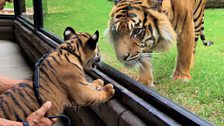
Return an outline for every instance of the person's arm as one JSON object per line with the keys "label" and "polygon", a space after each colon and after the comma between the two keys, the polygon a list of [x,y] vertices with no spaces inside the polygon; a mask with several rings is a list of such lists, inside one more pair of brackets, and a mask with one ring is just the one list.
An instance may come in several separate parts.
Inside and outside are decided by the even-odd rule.
{"label": "person's arm", "polygon": [[[49,102],[44,103],[41,107],[41,108],[36,111],[32,113],[27,117],[25,121],[28,122],[29,126],[52,126],[56,121],[56,119],[53,119],[51,120],[45,117],[44,116],[50,108],[51,106],[51,102],[47,101]],[[0,118],[0,126],[23,126],[23,123],[19,122],[12,121]]]}
{"label": "person's arm", "polygon": [[8,77],[0,76],[0,94],[1,94],[5,91],[11,88],[12,87],[16,86],[17,85],[22,82],[22,80],[18,80],[9,78]]}
{"label": "person's arm", "polygon": [[20,122],[11,121],[6,119],[0,118],[0,126],[22,126],[24,125]]}

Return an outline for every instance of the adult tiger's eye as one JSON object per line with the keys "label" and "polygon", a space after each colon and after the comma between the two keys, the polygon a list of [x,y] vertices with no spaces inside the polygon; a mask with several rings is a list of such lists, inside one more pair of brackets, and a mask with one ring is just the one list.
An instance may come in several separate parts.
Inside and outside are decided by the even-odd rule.
{"label": "adult tiger's eye", "polygon": [[135,28],[133,31],[134,34],[138,34],[143,30],[140,28]]}

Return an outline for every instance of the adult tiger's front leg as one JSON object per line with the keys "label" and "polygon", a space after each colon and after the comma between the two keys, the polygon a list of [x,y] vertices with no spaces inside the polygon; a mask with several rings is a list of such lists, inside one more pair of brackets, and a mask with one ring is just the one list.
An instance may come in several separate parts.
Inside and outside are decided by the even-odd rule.
{"label": "adult tiger's front leg", "polygon": [[144,60],[143,60],[139,63],[141,63],[141,65],[139,69],[139,72],[138,81],[148,87],[154,87],[153,78],[152,69],[151,62]]}
{"label": "adult tiger's front leg", "polygon": [[192,63],[194,59],[191,57],[193,57],[194,39],[194,26],[192,18],[188,15],[187,19],[186,20],[185,27],[179,36],[179,39],[177,43],[177,50],[178,52],[177,57],[177,61],[174,73],[173,74],[173,79],[175,80],[180,79],[186,81],[190,80],[191,79],[190,72],[190,68]]}

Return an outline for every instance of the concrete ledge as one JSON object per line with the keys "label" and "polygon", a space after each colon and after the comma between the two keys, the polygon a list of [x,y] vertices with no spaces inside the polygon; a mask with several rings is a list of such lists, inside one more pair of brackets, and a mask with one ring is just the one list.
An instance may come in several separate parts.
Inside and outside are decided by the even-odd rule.
{"label": "concrete ledge", "polygon": [[39,59],[42,55],[46,53],[51,49],[52,49],[49,45],[38,37],[31,31],[22,25],[20,22],[16,21],[15,22],[15,30],[16,40],[22,49],[25,51],[32,63],[35,63],[37,59]]}
{"label": "concrete ledge", "polygon": [[0,19],[0,27],[3,26],[14,26],[14,20],[4,19]]}
{"label": "concrete ledge", "polygon": [[11,41],[1,40],[0,41],[0,62],[1,60],[0,69],[0,75],[1,75],[17,79],[27,79],[31,77],[32,77],[32,73],[33,73],[28,63],[25,59],[24,57],[25,57],[24,53],[18,45],[17,43]]}

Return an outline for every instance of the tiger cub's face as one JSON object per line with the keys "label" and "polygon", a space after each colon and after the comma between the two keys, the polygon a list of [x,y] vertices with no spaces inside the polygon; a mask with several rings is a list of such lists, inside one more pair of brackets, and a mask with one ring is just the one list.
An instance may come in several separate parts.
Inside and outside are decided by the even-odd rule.
{"label": "tiger cub's face", "polygon": [[108,28],[106,34],[110,41],[113,45],[116,52],[117,59],[123,63],[128,67],[131,67],[139,64],[144,59],[150,58],[151,54],[150,53],[155,50],[160,51],[166,50],[171,42],[175,39],[175,32],[172,27],[166,15],[153,10],[149,6],[147,7],[143,5],[143,0],[134,1],[134,0],[127,1],[123,0],[120,0],[114,7],[112,10]]}
{"label": "tiger cub's face", "polygon": [[99,32],[97,31],[92,35],[88,34],[90,33],[82,32],[76,33],[75,30],[70,27],[67,27],[64,32],[64,38],[65,42],[62,44],[61,44],[60,48],[67,50],[73,55],[78,58],[79,62],[82,64],[85,69],[91,69],[95,67],[96,63],[100,61],[100,58],[98,44]]}

